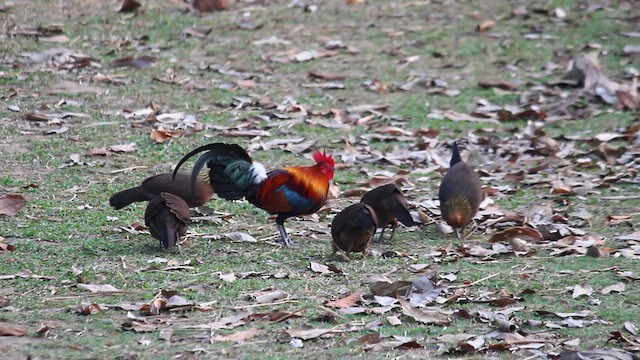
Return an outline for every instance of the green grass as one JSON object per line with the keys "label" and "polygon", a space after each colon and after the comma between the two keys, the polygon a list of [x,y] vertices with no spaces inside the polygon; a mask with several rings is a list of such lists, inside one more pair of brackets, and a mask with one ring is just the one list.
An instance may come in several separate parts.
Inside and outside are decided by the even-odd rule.
{"label": "green grass", "polygon": [[[369,276],[386,274],[391,280],[414,280],[418,276],[406,270],[413,264],[428,264],[440,274],[456,274],[454,282],[442,281],[445,297],[458,291],[467,299],[442,305],[444,310],[497,311],[504,309],[477,301],[514,295],[514,304],[525,308],[510,315],[521,332],[550,332],[553,340],[539,350],[551,356],[567,348],[562,342],[579,337],[579,349],[624,347],[606,340],[626,322],[640,317],[640,293],[633,283],[616,272],[631,271],[638,276],[640,269],[635,259],[609,257],[551,256],[552,243],[535,246],[537,253],[532,258],[503,253],[494,257],[432,256],[453,241],[432,224],[398,231],[393,241],[371,245],[377,256],[348,262],[330,254],[330,224],[335,213],[357,199],[328,200],[328,209],[311,219],[289,219],[287,228],[299,246],[285,249],[279,245],[273,220],[264,212],[246,203],[214,199],[206,205],[213,211],[232,215],[215,221],[195,221],[189,228],[196,235],[181,251],[160,252],[158,242],[146,233],[129,233],[123,229],[143,220],[145,204],[134,204],[120,211],[110,209],[107,198],[115,192],[136,185],[153,173],[170,172],[183,154],[206,142],[223,141],[248,145],[278,138],[318,139],[313,148],[342,155],[347,145],[363,152],[416,151],[419,144],[434,142],[428,149],[448,160],[448,151],[442,144],[458,138],[470,138],[470,148],[503,165],[495,174],[495,163],[483,169],[490,174],[482,179],[486,187],[510,186],[506,194],[492,198],[503,213],[518,213],[536,202],[552,203],[555,213],[567,217],[570,225],[607,242],[600,249],[627,249],[631,244],[614,237],[633,232],[636,216],[627,222],[607,225],[606,215],[636,214],[640,199],[601,200],[602,196],[637,195],[637,165],[606,164],[589,141],[574,141],[578,154],[567,157],[571,165],[541,170],[542,180],[571,179],[580,173],[596,177],[587,196],[552,196],[550,181],[533,184],[514,182],[500,177],[524,169],[517,161],[510,165],[505,147],[538,166],[549,159],[542,156],[526,157],[523,130],[528,122],[521,120],[500,124],[433,119],[429,114],[449,109],[466,115],[483,99],[500,106],[519,105],[522,94],[534,85],[562,77],[566,62],[583,51],[584,45],[600,43],[604,54],[599,57],[604,74],[618,81],[623,68],[638,63],[619,52],[630,40],[618,34],[629,29],[634,15],[615,6],[589,13],[581,1],[544,1],[530,7],[561,8],[567,11],[567,20],[559,20],[536,12],[529,17],[512,17],[513,2],[481,2],[477,7],[464,3],[424,4],[381,0],[348,7],[343,1],[318,2],[318,11],[308,12],[287,2],[236,3],[231,11],[199,15],[180,12],[173,2],[145,1],[145,11],[132,17],[115,13],[109,4],[89,0],[82,5],[42,0],[14,7],[11,14],[0,13],[3,24],[61,25],[71,42],[50,44],[29,36],[0,34],[0,193],[23,194],[28,204],[15,217],[0,216],[0,236],[17,248],[13,252],[0,252],[0,275],[23,275],[0,280],[0,324],[11,324],[28,329],[25,338],[0,337],[7,358],[269,358],[270,360],[316,356],[322,359],[447,356],[458,344],[439,344],[435,340],[441,334],[469,333],[482,336],[496,327],[475,319],[455,319],[448,328],[418,323],[395,309],[383,314],[345,315],[328,324],[317,319],[331,310],[323,304],[360,290],[369,302]],[[208,129],[158,145],[148,137],[153,125],[133,123],[122,115],[124,111],[155,106],[160,113],[186,112],[207,126],[244,126],[270,130],[271,137],[231,138],[223,131]],[[327,122],[334,120],[332,111],[369,103],[389,106],[375,124],[354,125],[348,131],[315,126],[308,122],[287,127],[275,114],[283,111],[260,107],[256,102],[237,110],[233,105],[238,97],[256,99],[268,96],[276,106],[291,97],[313,114],[308,118]],[[597,111],[586,116],[544,124],[545,134],[565,146],[575,134],[586,138],[604,132],[623,132],[630,125],[637,125],[637,115],[585,99],[579,103]],[[144,320],[158,329],[148,332],[127,331],[127,311],[105,305],[148,303],[162,290],[177,290],[188,302],[211,303],[212,310],[162,314]],[[46,64],[30,64],[20,55],[62,46],[95,57],[103,67],[62,70]],[[358,162],[336,172],[335,182],[345,191],[364,187],[374,170],[397,171],[434,167],[434,160],[396,165]],[[248,309],[250,312],[300,311],[303,316],[272,325],[258,322],[224,330],[192,329]],[[423,350],[372,351],[356,340],[377,330],[386,339],[408,335],[426,348]],[[407,189],[410,203],[429,214],[422,203],[435,198],[442,173],[408,174],[417,187]],[[87,117],[65,118],[68,133],[42,135],[49,127],[24,120],[25,113],[37,110],[46,113],[83,112]],[[356,53],[341,49],[335,56],[299,63],[267,60],[288,52],[323,51],[326,40],[341,40]],[[531,319],[559,323],[564,319],[540,315],[534,311],[591,312],[584,327],[553,329],[526,323]],[[425,128],[440,130],[437,139],[364,139],[377,134],[378,127],[396,126],[408,131]],[[309,163],[304,157],[277,149],[253,152],[251,155],[271,168]],[[293,348],[285,331],[299,327],[334,328],[344,332],[305,341],[303,348]],[[345,90],[321,90],[300,86],[314,81],[308,78],[308,71],[345,75]],[[150,69],[111,68],[111,61],[125,56],[153,55],[159,59]],[[257,305],[244,294],[271,288],[287,293],[287,301],[277,305]],[[61,81],[81,82],[107,91],[99,94],[50,93],[52,87]],[[530,82],[511,94],[478,87],[478,80]],[[209,342],[209,337],[255,328],[259,332],[245,343]],[[422,84],[435,79],[446,81],[461,94],[452,97],[430,93]],[[220,72],[216,68],[251,73],[258,86],[242,90],[222,85],[235,83],[241,76]],[[90,156],[91,149],[135,142],[136,150],[131,153]],[[95,295],[75,287],[80,282],[110,284],[124,292]],[[309,262],[334,263],[345,275],[320,275],[309,270]],[[532,356],[524,349],[494,352],[485,349],[473,356],[507,358]],[[183,36],[182,29],[194,25],[212,27],[212,33],[202,40]],[[469,239],[467,246],[491,246],[486,243],[494,229],[483,227]],[[130,82],[123,86],[92,81],[97,74],[125,76]],[[98,303],[105,308],[97,314],[82,316],[71,311],[80,304]],[[259,243],[234,243],[223,234],[239,231],[253,235]],[[590,224],[570,224],[576,220],[570,213],[583,208],[593,215]],[[572,286],[590,284],[594,295],[572,299]],[[490,34],[475,34],[475,26],[485,19],[497,20]],[[273,35],[292,44],[255,46],[253,42]],[[151,262],[158,257],[191,267],[177,270],[164,270],[170,264]],[[629,155],[638,149],[627,139],[609,142],[609,146],[626,147]],[[622,293],[601,294],[602,288],[616,283],[626,283]],[[220,274],[257,272],[233,282],[221,280]],[[526,39],[522,35],[541,30],[555,40]],[[178,79],[191,78],[184,86],[154,80],[175,75]],[[418,75],[422,81],[407,92],[397,87]],[[389,92],[371,91],[368,84],[376,81],[389,85]],[[600,182],[606,174],[622,174],[623,181]],[[237,24],[248,19],[261,26],[250,31]],[[594,166],[575,166],[581,156],[591,158]],[[386,316],[397,315],[403,324],[389,326]],[[419,60],[402,67],[401,60],[417,54]],[[80,154],[81,163],[69,166],[71,154]],[[160,330],[173,331],[170,341],[162,339]],[[396,251],[404,256],[382,257],[381,252]],[[558,71],[543,70],[549,62],[558,65]],[[78,101],[78,105],[58,105],[64,99]],[[40,337],[35,332],[46,325],[50,330]],[[21,112],[11,112],[6,105],[19,105]],[[29,277],[27,271],[47,278]]]}

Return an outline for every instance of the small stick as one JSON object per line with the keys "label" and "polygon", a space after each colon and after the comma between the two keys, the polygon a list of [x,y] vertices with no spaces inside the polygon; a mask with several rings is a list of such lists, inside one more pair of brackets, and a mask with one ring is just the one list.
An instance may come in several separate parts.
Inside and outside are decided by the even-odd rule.
{"label": "small stick", "polygon": [[84,297],[90,297],[107,296],[125,294],[142,294],[145,292],[139,291],[112,291],[108,292],[86,293],[82,293],[71,295],[65,295],[49,297],[45,297],[44,300],[53,301],[57,301],[74,299]]}
{"label": "small stick", "polygon": [[628,196],[620,195],[618,196],[608,196],[598,197],[598,199],[603,200],[619,200],[636,199],[640,199],[640,195],[632,195]]}
{"label": "small stick", "polygon": [[259,304],[255,304],[239,306],[232,307],[232,309],[237,310],[253,308],[267,306],[275,305],[279,305],[291,302],[298,302],[297,300],[293,300],[285,299],[287,300],[278,301],[270,303]]}
{"label": "small stick", "polygon": [[124,172],[126,172],[139,169],[145,169],[149,167],[147,166],[132,166],[130,167],[124,168],[116,170],[113,170],[108,173],[113,174]]}
{"label": "small stick", "polygon": [[500,272],[499,272],[480,279],[468,284],[461,285],[457,286],[452,286],[448,288],[463,288],[470,287],[484,281],[501,274]]}

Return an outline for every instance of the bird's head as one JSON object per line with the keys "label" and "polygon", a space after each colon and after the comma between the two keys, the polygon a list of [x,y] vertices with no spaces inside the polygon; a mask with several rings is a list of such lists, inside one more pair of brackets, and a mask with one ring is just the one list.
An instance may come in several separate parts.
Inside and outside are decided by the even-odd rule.
{"label": "bird's head", "polygon": [[334,176],[334,169],[335,163],[333,157],[330,155],[326,155],[326,151],[320,152],[318,151],[314,153],[313,158],[322,173],[327,175],[330,181]]}

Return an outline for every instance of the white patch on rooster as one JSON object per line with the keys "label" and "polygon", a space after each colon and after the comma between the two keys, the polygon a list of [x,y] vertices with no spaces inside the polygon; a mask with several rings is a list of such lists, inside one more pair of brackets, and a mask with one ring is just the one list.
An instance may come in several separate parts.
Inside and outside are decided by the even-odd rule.
{"label": "white patch on rooster", "polygon": [[258,162],[253,162],[250,171],[253,183],[256,184],[260,183],[266,179],[267,177],[266,169],[265,169],[264,165]]}

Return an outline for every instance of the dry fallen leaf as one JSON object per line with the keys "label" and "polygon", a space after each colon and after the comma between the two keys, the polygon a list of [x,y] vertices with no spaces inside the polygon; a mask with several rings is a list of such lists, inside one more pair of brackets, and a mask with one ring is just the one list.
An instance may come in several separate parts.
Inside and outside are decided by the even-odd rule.
{"label": "dry fallen leaf", "polygon": [[302,317],[301,312],[291,313],[279,311],[273,311],[266,313],[256,313],[250,314],[247,318],[247,320],[252,322],[269,323],[276,323],[284,321],[288,319]]}
{"label": "dry fallen leaf", "polygon": [[313,262],[310,262],[310,269],[315,272],[323,274],[328,274],[332,273],[329,269],[329,267],[325,265]]}
{"label": "dry fallen leaf", "polygon": [[150,67],[157,61],[156,57],[145,55],[135,58],[132,56],[116,59],[112,61],[112,66],[117,68],[118,67],[128,67],[136,69],[145,69]]}
{"label": "dry fallen leaf", "polygon": [[94,314],[99,312],[103,310],[99,305],[94,303],[92,304],[88,304],[84,303],[86,304],[81,304],[71,309],[72,312],[76,314],[86,316]]}
{"label": "dry fallen leaf", "polygon": [[325,73],[321,72],[311,71],[307,74],[310,78],[326,80],[334,81],[338,80],[342,80],[346,78],[346,75],[334,74]]}
{"label": "dry fallen leaf", "polygon": [[14,216],[24,207],[26,203],[26,199],[22,195],[14,194],[5,194],[0,196],[0,215]]}
{"label": "dry fallen leaf", "polygon": [[478,32],[485,32],[489,30],[495,26],[495,21],[489,20],[487,20],[477,25],[476,30]]}
{"label": "dry fallen leaf", "polygon": [[436,309],[418,308],[413,307],[409,302],[405,300],[401,297],[397,297],[402,307],[403,314],[409,316],[415,320],[422,323],[429,324],[439,325],[444,326],[449,325],[451,322],[446,314],[443,313]]}
{"label": "dry fallen leaf", "polygon": [[136,150],[136,146],[135,143],[128,143],[130,144],[113,145],[109,146],[107,150],[114,152],[132,152]]}
{"label": "dry fallen leaf", "polygon": [[398,281],[394,282],[380,281],[376,281],[370,288],[371,294],[379,296],[395,297],[398,295],[403,295],[407,293],[412,286],[413,282],[409,281]]}
{"label": "dry fallen leaf", "polygon": [[514,238],[518,238],[527,241],[535,242],[539,242],[544,241],[544,238],[540,232],[532,228],[528,227],[519,227],[510,228],[494,233],[489,240],[490,243],[500,242],[505,241],[509,241]]}
{"label": "dry fallen leaf", "polygon": [[575,299],[582,296],[589,296],[593,294],[593,288],[589,285],[587,284],[583,286],[578,284],[573,288],[572,297],[574,299]]}
{"label": "dry fallen leaf", "polygon": [[635,324],[628,321],[623,323],[625,330],[626,330],[633,335],[637,335],[638,331],[638,328]]}
{"label": "dry fallen leaf", "polygon": [[224,336],[219,335],[211,337],[211,341],[220,342],[232,342],[241,343],[246,341],[252,338],[257,334],[258,330],[257,328],[253,328],[244,331],[240,331]]}
{"label": "dry fallen leaf", "polygon": [[565,351],[559,354],[559,359],[564,360],[585,360],[589,359],[598,360],[634,360],[638,358],[632,353],[627,351],[615,349],[591,349],[593,350],[571,351]]}
{"label": "dry fallen leaf", "polygon": [[23,336],[27,334],[27,330],[7,324],[0,323],[0,336]]}
{"label": "dry fallen leaf", "polygon": [[351,307],[357,303],[361,298],[361,291],[357,291],[344,298],[333,301],[328,302],[324,305],[330,307],[344,308]]}
{"label": "dry fallen leaf", "polygon": [[93,293],[101,293],[116,292],[120,291],[120,290],[109,284],[77,284],[76,286],[81,289],[87,290]]}
{"label": "dry fallen leaf", "polygon": [[69,41],[69,38],[65,35],[54,35],[56,36],[44,37],[39,38],[40,43],[41,42],[58,43],[65,43]]}
{"label": "dry fallen leaf", "polygon": [[297,328],[299,329],[294,329],[284,330],[293,338],[299,338],[303,340],[313,339],[321,336],[327,334],[329,334],[334,331],[332,329],[316,328],[309,329],[305,329]]}
{"label": "dry fallen leaf", "polygon": [[231,2],[230,0],[194,0],[192,4],[193,8],[198,11],[203,12],[210,12],[215,10],[219,11],[222,10],[226,10],[230,8]]}
{"label": "dry fallen leaf", "polygon": [[609,294],[613,292],[617,292],[619,293],[624,292],[626,287],[624,283],[618,283],[606,287],[602,289],[601,294]]}
{"label": "dry fallen leaf", "polygon": [[163,143],[172,139],[180,137],[185,134],[185,130],[172,130],[161,128],[152,130],[150,135],[153,140],[158,143]]}
{"label": "dry fallen leaf", "polygon": [[10,244],[7,244],[3,242],[4,239],[1,235],[0,238],[0,252],[5,251],[15,251],[16,247]]}
{"label": "dry fallen leaf", "polygon": [[223,235],[233,241],[240,242],[249,242],[256,243],[258,240],[249,234],[244,232],[230,232],[232,233],[227,233]]}
{"label": "dry fallen leaf", "polygon": [[257,303],[262,304],[271,303],[277,300],[283,299],[287,297],[287,294],[280,290],[267,289],[246,293],[242,295],[249,300],[253,300]]}
{"label": "dry fallen leaf", "polygon": [[396,316],[389,316],[386,318],[389,324],[393,326],[397,326],[402,324],[401,320]]}
{"label": "dry fallen leaf", "polygon": [[220,279],[226,282],[234,282],[236,279],[236,277],[234,273],[230,273],[226,274],[220,274]]}

